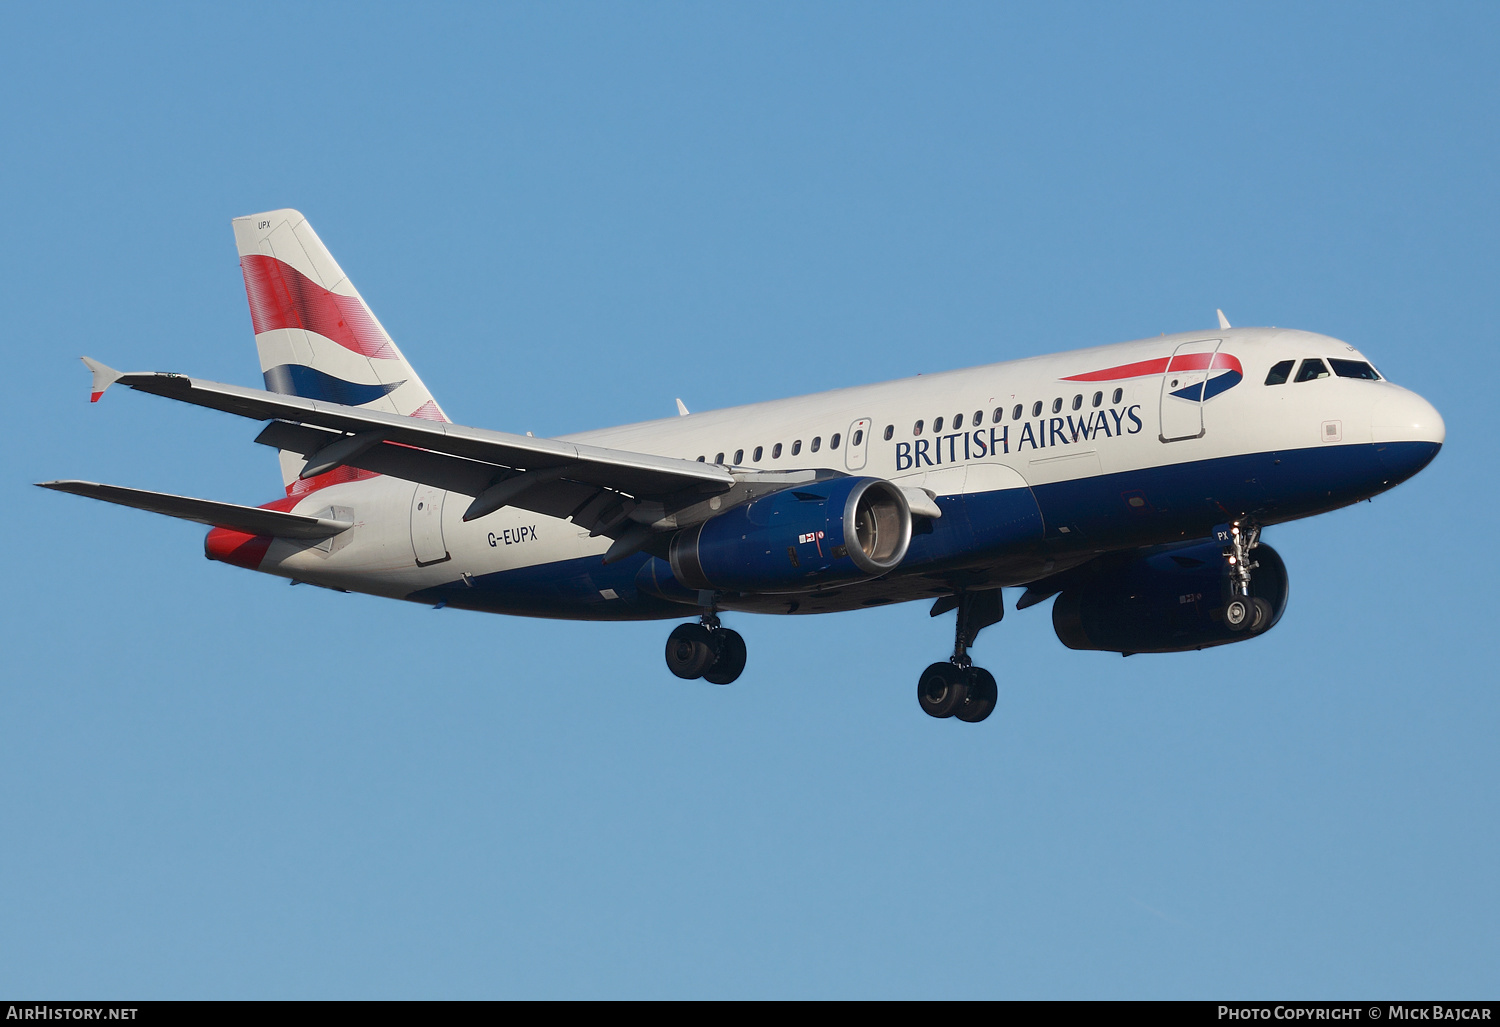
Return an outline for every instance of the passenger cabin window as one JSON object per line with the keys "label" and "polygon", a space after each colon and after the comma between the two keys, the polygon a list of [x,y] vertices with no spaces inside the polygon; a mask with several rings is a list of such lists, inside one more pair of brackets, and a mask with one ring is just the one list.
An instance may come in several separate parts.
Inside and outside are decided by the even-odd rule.
{"label": "passenger cabin window", "polygon": [[1060,398],[1056,398],[1053,402],[1051,410],[1054,414],[1060,412],[1064,401]]}
{"label": "passenger cabin window", "polygon": [[894,426],[888,424],[884,432],[884,440],[889,441],[893,438],[894,430]]}
{"label": "passenger cabin window", "polygon": [[758,446],[754,448],[753,457],[753,462],[759,462],[762,460],[763,452],[763,447]]}
{"label": "passenger cabin window", "polygon": [[724,458],[725,454],[721,452],[716,455],[715,460],[715,464],[722,465],[724,462]]}
{"label": "passenger cabin window", "polygon": [[1081,409],[1083,400],[1083,396],[1079,394],[1074,397],[1071,405],[1072,409],[1076,411]]}
{"label": "passenger cabin window", "polygon": [[1043,408],[1043,404],[1041,401],[1037,401],[1033,404],[1032,411],[1032,416],[1037,417],[1041,415]]}
{"label": "passenger cabin window", "polygon": [[1022,418],[1023,412],[1023,406],[1020,404],[1016,404],[1013,409],[1011,414],[1012,420],[1018,420]]}
{"label": "passenger cabin window", "polygon": [[914,423],[913,434],[917,436],[922,434],[924,422],[923,420],[919,420]]}
{"label": "passenger cabin window", "polygon": [[1329,377],[1330,375],[1322,360],[1311,358],[1303,361],[1298,371],[1296,378],[1297,383]]}
{"label": "passenger cabin window", "polygon": [[1092,407],[1097,408],[1101,406],[1103,398],[1103,394],[1102,391],[1098,391],[1093,395],[1091,403]]}
{"label": "passenger cabin window", "polygon": [[932,431],[935,434],[941,433],[944,423],[944,417],[940,416],[934,420]]}
{"label": "passenger cabin window", "polygon": [[839,447],[841,439],[841,433],[836,433],[831,437],[830,444],[830,450],[837,450]]}
{"label": "passenger cabin window", "polygon": [[1331,366],[1335,375],[1342,378],[1350,378],[1364,380],[1380,380],[1380,377],[1370,364],[1365,362],[1334,358],[1330,358],[1328,362]]}
{"label": "passenger cabin window", "polygon": [[773,446],[772,453],[772,459],[779,459],[782,451],[782,443],[778,443]]}
{"label": "passenger cabin window", "polygon": [[814,437],[810,445],[810,451],[814,453],[819,452],[821,445],[821,437]]}
{"label": "passenger cabin window", "polygon": [[792,446],[791,455],[795,456],[800,454],[802,444],[800,440],[795,440]]}
{"label": "passenger cabin window", "polygon": [[1280,385],[1286,383],[1291,373],[1292,368],[1295,362],[1291,360],[1285,360],[1277,363],[1270,369],[1264,384],[1268,386]]}
{"label": "passenger cabin window", "polygon": [[863,441],[863,429],[857,429],[854,434],[851,441],[851,444],[857,446],[861,445]]}
{"label": "passenger cabin window", "polygon": [[735,452],[734,459],[734,463],[737,465],[743,464],[744,450],[740,449]]}
{"label": "passenger cabin window", "polygon": [[1123,395],[1123,388],[1118,388],[1113,391],[1112,403],[1118,404],[1122,401]]}
{"label": "passenger cabin window", "polygon": [[993,423],[999,423],[1003,420],[1004,409],[1003,407],[996,407],[993,413]]}
{"label": "passenger cabin window", "polygon": [[952,426],[955,431],[963,428],[965,419],[963,413],[961,413],[953,416]]}
{"label": "passenger cabin window", "polygon": [[972,420],[972,426],[977,427],[983,423],[983,410],[976,410],[973,415]]}
{"label": "passenger cabin window", "polygon": [[697,458],[697,462],[706,462],[705,456],[701,455]]}

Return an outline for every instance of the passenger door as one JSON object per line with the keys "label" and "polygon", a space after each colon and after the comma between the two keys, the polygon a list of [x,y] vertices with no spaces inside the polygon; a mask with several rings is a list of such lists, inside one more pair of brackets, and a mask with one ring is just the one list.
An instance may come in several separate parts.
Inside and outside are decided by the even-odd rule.
{"label": "passenger door", "polygon": [[1177,347],[1163,376],[1160,397],[1160,441],[1165,443],[1201,438],[1205,433],[1203,418],[1203,395],[1214,357],[1223,341],[1215,339],[1185,343]]}

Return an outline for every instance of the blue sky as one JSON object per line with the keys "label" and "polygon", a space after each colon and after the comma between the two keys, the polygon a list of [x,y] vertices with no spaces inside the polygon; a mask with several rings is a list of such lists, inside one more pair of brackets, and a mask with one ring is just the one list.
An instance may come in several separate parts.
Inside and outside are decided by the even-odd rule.
{"label": "blue sky", "polygon": [[[0,639],[0,994],[78,997],[1493,997],[1500,951],[1500,793],[1488,513],[1500,503],[1493,446],[1500,15],[1494,5],[263,5],[7,7],[3,18],[0,298],[10,373],[2,521],[11,542]],[[917,673],[951,646],[951,625],[916,604],[820,618],[734,618],[751,651],[745,677],[728,689],[677,681],[661,665],[666,624],[594,625],[497,618],[301,588],[203,560],[197,527],[34,489],[29,482],[71,476],[259,504],[279,493],[276,465],[249,422],[126,392],[90,408],[79,356],[254,385],[258,368],[228,220],[283,205],[305,212],[453,418],[545,435],[695,410],[1212,325],[1215,306],[1237,323],[1302,327],[1347,339],[1444,413],[1449,443],[1429,470],[1375,502],[1267,532],[1291,571],[1291,608],[1268,636],[1208,652],[1128,659],[1063,649],[1043,608],[1011,614],[974,649],[1002,686],[998,712],[978,728],[925,718],[912,697]]]}

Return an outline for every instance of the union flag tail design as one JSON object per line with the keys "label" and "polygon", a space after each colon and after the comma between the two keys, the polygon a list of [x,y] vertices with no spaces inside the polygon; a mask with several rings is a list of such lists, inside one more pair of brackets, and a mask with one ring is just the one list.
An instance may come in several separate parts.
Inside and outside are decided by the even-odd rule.
{"label": "union flag tail design", "polygon": [[[283,209],[234,219],[233,224],[265,385],[269,391],[432,420],[448,420],[416,373],[309,224],[297,210]],[[308,480],[298,480],[305,461],[301,455],[283,451],[280,462],[288,495],[299,495],[331,483],[369,476],[368,472],[342,467]]]}

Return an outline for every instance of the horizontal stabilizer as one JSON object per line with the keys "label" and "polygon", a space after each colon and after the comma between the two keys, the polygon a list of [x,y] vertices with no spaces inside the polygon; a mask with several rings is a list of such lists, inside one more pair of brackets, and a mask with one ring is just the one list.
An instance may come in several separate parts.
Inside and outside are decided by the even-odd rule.
{"label": "horizontal stabilizer", "polygon": [[60,480],[36,483],[42,487],[166,515],[217,527],[227,528],[252,534],[299,539],[323,539],[337,534],[352,526],[352,521],[318,517],[76,480]]}

